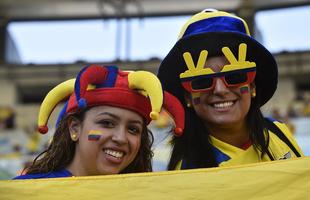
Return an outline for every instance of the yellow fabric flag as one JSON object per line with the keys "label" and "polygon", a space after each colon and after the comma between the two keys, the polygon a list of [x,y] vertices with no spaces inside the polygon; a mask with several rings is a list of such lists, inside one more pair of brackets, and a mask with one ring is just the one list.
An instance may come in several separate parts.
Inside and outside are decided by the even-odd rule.
{"label": "yellow fabric flag", "polygon": [[45,200],[66,199],[108,199],[117,200],[124,199],[128,200],[163,199],[176,199],[180,200],[191,199],[222,199],[220,200],[249,199],[253,200],[260,199],[276,200],[283,199],[310,199],[310,157],[304,157],[294,159],[260,163],[240,166],[203,169],[173,171],[165,172],[143,173],[119,175],[96,176],[63,178],[28,180],[10,180],[0,181],[0,199]]}

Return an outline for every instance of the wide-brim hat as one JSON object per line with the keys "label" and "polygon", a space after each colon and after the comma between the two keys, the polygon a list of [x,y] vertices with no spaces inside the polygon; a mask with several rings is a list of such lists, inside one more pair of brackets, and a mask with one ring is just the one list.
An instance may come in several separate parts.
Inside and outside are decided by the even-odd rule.
{"label": "wide-brim hat", "polygon": [[222,50],[223,47],[228,47],[238,59],[238,48],[241,43],[245,43],[247,46],[246,60],[252,62],[256,62],[256,73],[255,82],[259,105],[262,106],[272,97],[277,87],[278,75],[277,65],[273,56],[266,48],[253,38],[250,35],[246,22],[242,19],[234,15],[220,11],[203,11],[193,16],[183,27],[180,34],[179,39],[171,50],[162,62],[159,68],[158,75],[164,89],[176,96],[185,106],[184,92],[179,75],[188,69],[183,57],[183,53],[190,52],[194,62],[197,63],[199,55],[202,50],[208,50],[208,57],[223,55]]}

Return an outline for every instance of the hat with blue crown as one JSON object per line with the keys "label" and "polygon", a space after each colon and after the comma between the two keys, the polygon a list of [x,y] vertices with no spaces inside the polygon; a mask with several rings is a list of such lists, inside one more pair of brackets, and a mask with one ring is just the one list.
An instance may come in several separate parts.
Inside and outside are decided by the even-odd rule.
{"label": "hat with blue crown", "polygon": [[48,93],[42,103],[39,111],[38,124],[38,131],[45,134],[48,130],[47,123],[50,115],[56,106],[62,101],[67,101],[59,115],[57,124],[66,116],[85,108],[94,106],[105,105],[123,108],[134,111],[142,116],[145,120],[147,124],[152,120],[156,120],[162,107],[163,107],[171,114],[175,121],[176,126],[174,130],[175,135],[181,135],[184,128],[184,111],[182,106],[176,97],[162,90],[161,84],[157,77],[150,72],[144,71],[132,71],[134,72],[123,71],[114,66],[89,65],[81,70],[75,79],[71,79],[59,84]]}
{"label": "hat with blue crown", "polygon": [[181,29],[177,42],[162,62],[159,68],[158,75],[164,89],[176,96],[185,106],[184,91],[180,79],[180,75],[189,69],[189,64],[186,60],[186,54],[190,55],[191,60],[190,64],[197,63],[197,65],[205,65],[201,61],[200,57],[224,56],[227,57],[227,49],[233,57],[243,59],[242,63],[249,63],[251,62],[256,64],[256,74],[255,81],[257,97],[260,106],[264,105],[273,95],[277,87],[278,75],[277,64],[272,54],[262,45],[251,36],[246,22],[241,18],[229,13],[212,9],[207,9],[198,13],[190,18]]}

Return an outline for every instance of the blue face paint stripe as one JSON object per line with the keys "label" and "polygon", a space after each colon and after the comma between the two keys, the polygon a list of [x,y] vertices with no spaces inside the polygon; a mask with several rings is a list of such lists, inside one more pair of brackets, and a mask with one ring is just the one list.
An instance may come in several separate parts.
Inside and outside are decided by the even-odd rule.
{"label": "blue face paint stripe", "polygon": [[92,141],[96,141],[100,139],[101,135],[88,135],[88,140]]}

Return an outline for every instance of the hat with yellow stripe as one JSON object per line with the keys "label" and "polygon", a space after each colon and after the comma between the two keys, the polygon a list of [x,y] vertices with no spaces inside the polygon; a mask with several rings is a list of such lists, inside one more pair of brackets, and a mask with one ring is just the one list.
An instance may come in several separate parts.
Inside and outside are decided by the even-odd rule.
{"label": "hat with yellow stripe", "polygon": [[277,64],[272,54],[262,45],[251,36],[246,22],[241,18],[229,13],[212,9],[207,9],[194,15],[185,23],[180,32],[177,42],[162,62],[159,68],[158,75],[164,89],[176,96],[185,106],[184,91],[179,76],[187,70],[187,66],[183,56],[184,53],[188,52],[197,64],[200,52],[207,50],[208,52],[208,57],[217,56],[224,56],[222,48],[229,48],[236,58],[240,57],[238,54],[239,46],[244,43],[246,47],[245,51],[246,55],[240,55],[242,56],[246,56],[246,60],[252,62],[256,62],[256,76],[255,81],[258,104],[261,106],[265,104],[273,95],[277,87],[278,75]]}

